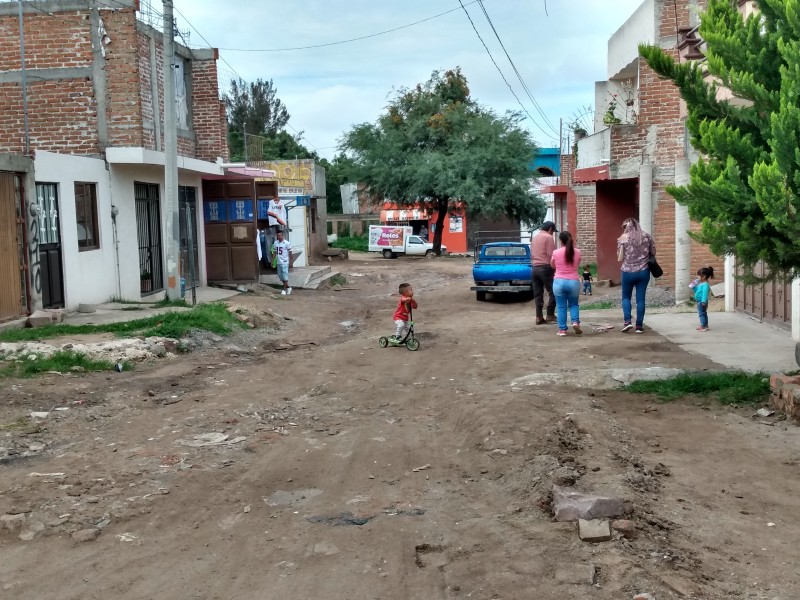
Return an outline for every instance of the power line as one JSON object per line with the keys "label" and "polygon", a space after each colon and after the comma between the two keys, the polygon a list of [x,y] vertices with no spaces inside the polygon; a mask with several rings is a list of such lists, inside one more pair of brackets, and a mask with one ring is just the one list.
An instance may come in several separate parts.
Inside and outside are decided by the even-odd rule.
{"label": "power line", "polygon": [[[459,8],[456,8],[410,23],[386,30],[366,35],[334,42],[297,47],[259,49],[239,48],[220,48],[220,50],[235,52],[276,52],[302,50],[326,47],[344,44],[371,38],[405,29],[441,17],[459,10]],[[471,0],[467,5],[474,4],[480,0]]]}
{"label": "power line", "polygon": [[511,58],[490,17],[486,9],[481,0],[477,0],[494,34],[501,46],[512,68],[523,88],[526,94],[531,101],[535,109],[544,120],[545,124],[558,136],[558,132],[546,115],[526,84],[514,62]]}
{"label": "power line", "polygon": [[520,99],[506,78],[503,72],[495,60],[492,54],[479,32],[467,9],[462,0],[459,0],[461,7],[468,18],[472,27],[501,77],[524,112],[542,133],[548,138],[552,135],[539,125],[539,124],[523,105]]}
{"label": "power line", "polygon": [[[199,36],[209,47],[214,47],[193,24],[188,19],[177,7],[173,7],[174,11],[180,15],[186,22]],[[314,150],[319,151],[317,147],[300,132],[287,122],[287,126],[297,134],[301,140],[305,140]],[[245,80],[227,60],[221,55],[219,57],[243,83]]]}

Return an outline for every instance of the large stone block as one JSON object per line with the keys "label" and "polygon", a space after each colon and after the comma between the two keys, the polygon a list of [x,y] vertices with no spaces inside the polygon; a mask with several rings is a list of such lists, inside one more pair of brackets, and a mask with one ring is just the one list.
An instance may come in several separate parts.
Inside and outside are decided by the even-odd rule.
{"label": "large stone block", "polygon": [[622,499],[590,495],[553,485],[553,511],[557,521],[576,521],[580,519],[588,520],[619,517],[624,515],[626,511],[626,502]]}

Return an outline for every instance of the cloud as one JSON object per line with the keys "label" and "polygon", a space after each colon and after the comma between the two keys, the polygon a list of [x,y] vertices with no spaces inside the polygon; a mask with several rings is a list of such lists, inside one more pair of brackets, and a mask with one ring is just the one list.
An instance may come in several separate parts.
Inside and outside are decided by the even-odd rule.
{"label": "cloud", "polygon": [[[427,79],[433,70],[461,66],[469,81],[474,98],[500,112],[521,108],[505,85],[456,0],[406,0],[402,3],[367,0],[300,0],[266,5],[245,0],[230,0],[223,11],[214,0],[177,0],[176,6],[213,46],[221,48],[220,71],[235,71],[247,80],[272,78],[292,117],[291,124],[327,156],[334,155],[336,140],[354,123],[376,120],[393,88],[412,86]],[[544,0],[484,0],[484,5],[511,58],[555,130],[561,117],[566,121],[594,101],[594,82],[605,78],[608,39],[640,5],[642,0],[550,0],[546,16]],[[479,32],[520,99],[539,125],[526,122],[539,143],[548,144],[557,138],[527,98],[479,5],[464,1]],[[277,48],[312,45],[361,36],[413,22],[453,8],[457,11],[425,23],[361,41],[315,49],[264,53],[238,52],[226,49]],[[204,43],[195,32],[191,37],[192,44]],[[186,29],[187,25],[179,16],[179,28]]]}

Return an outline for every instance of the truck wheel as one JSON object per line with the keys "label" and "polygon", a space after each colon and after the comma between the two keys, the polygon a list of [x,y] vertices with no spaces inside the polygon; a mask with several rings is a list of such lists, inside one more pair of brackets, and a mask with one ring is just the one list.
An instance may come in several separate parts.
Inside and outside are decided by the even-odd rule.
{"label": "truck wheel", "polygon": [[476,300],[481,302],[486,301],[487,292],[483,291],[477,291],[476,294]]}
{"label": "truck wheel", "polygon": [[434,251],[432,250],[427,250],[425,254],[425,258],[429,259],[433,259],[436,256]]}
{"label": "truck wheel", "polygon": [[386,249],[382,251],[382,253],[384,258],[389,259],[393,258],[393,253],[391,250],[387,249]]}

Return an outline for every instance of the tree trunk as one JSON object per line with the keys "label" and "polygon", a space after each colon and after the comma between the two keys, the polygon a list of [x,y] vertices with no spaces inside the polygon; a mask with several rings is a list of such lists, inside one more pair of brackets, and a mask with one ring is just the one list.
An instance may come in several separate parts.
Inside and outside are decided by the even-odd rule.
{"label": "tree trunk", "polygon": [[436,223],[433,241],[433,250],[437,256],[441,256],[442,234],[443,236],[444,224],[449,203],[447,199],[436,198],[436,204],[438,213]]}

